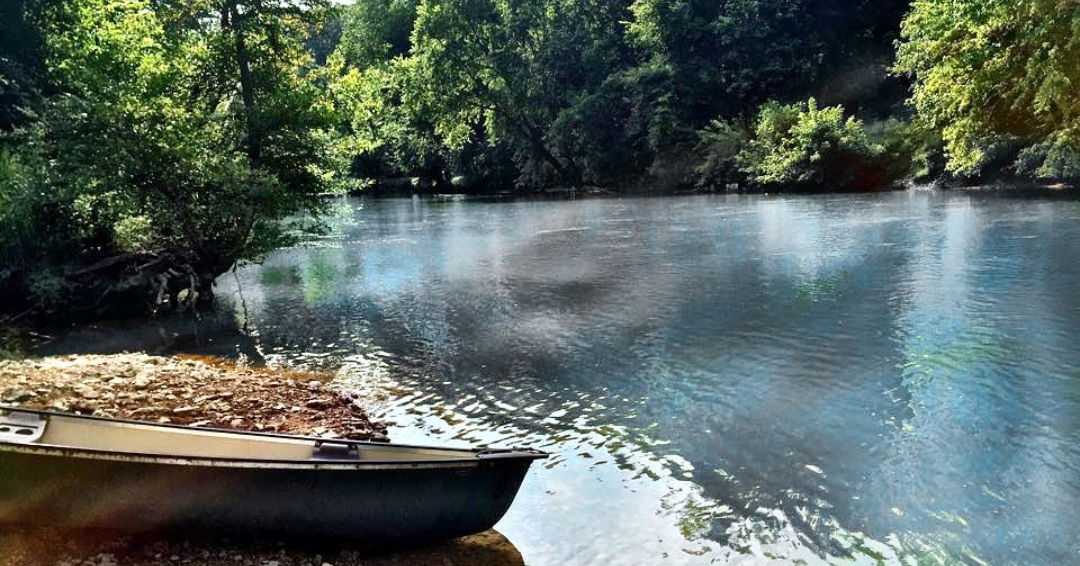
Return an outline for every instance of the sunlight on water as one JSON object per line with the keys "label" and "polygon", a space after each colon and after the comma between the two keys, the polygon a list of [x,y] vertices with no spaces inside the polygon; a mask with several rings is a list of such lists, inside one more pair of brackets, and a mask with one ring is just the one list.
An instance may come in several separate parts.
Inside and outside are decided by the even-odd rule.
{"label": "sunlight on water", "polygon": [[[871,565],[960,564],[944,551],[924,543],[916,546],[919,554],[913,554],[895,535],[882,542],[845,530],[833,520],[824,525],[842,556],[827,555],[809,545],[780,509],[759,508],[741,512],[707,497],[692,480],[694,465],[676,454],[663,454],[664,442],[651,438],[646,431],[636,433],[583,417],[563,422],[571,410],[586,404],[602,413],[604,405],[582,397],[567,404],[567,409],[548,411],[536,406],[523,409],[524,428],[511,424],[495,426],[476,416],[483,413],[484,397],[498,406],[501,395],[489,395],[480,390],[455,403],[435,398],[419,389],[420,383],[397,381],[384,353],[366,356],[350,356],[343,361],[335,385],[347,391],[364,391],[373,402],[368,406],[377,417],[394,423],[389,432],[396,442],[456,446],[529,446],[551,452],[551,458],[539,464],[543,471],[531,473],[519,494],[517,504],[497,528],[515,542],[530,564],[633,565],[652,563],[675,564],[796,564],[815,565],[866,564]],[[735,479],[724,470],[712,471],[732,482]],[[815,473],[824,474],[820,468],[806,466]],[[613,544],[613,530],[622,543]],[[512,411],[516,407],[502,406],[498,409]],[[556,434],[529,431],[556,430]],[[718,523],[725,527],[716,535]],[[938,554],[931,563],[925,559]]]}
{"label": "sunlight on water", "polygon": [[736,196],[536,202],[342,201],[329,237],[275,253],[262,266],[249,266],[219,279],[220,312],[171,329],[84,330],[53,345],[92,343],[92,348],[215,353],[276,365],[334,370],[338,387],[364,392],[374,413],[395,423],[389,435],[399,442],[536,446],[554,454],[530,473],[516,504],[500,526],[533,566],[678,564],[1023,565],[1080,564],[1080,507],[1080,245],[1080,205],[1066,200],[1012,198],[1009,194],[915,191],[877,195],[796,197]]}

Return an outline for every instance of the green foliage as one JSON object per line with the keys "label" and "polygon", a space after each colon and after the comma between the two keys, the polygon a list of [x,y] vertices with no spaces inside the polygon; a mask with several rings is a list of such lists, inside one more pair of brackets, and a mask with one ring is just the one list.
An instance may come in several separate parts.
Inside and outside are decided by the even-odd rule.
{"label": "green foliage", "polygon": [[[682,0],[673,3],[662,0],[376,0],[346,7],[342,43],[337,52],[340,99],[365,172],[435,178],[472,177],[475,172],[515,169],[518,186],[533,187],[551,184],[614,183],[647,168],[656,154],[696,143],[697,131],[717,115],[728,120],[768,99],[801,98],[829,78],[833,69],[871,68],[884,80],[883,60],[888,59],[906,2],[882,3],[871,0]],[[490,159],[507,159],[497,168]]]}
{"label": "green foliage", "polygon": [[837,190],[867,190],[884,188],[892,182],[877,161],[883,151],[881,147],[871,143],[861,121],[845,115],[841,106],[819,108],[814,98],[805,104],[787,105],[771,102],[762,106],[755,125],[752,139],[736,158],[740,167],[752,182],[762,185],[774,185]]}
{"label": "green foliage", "polygon": [[419,0],[365,0],[351,5],[344,11],[343,24],[343,33],[337,52],[347,65],[360,69],[366,69],[397,57],[407,55],[411,46],[410,39],[417,14]]}
{"label": "green foliage", "polygon": [[694,171],[697,177],[696,186],[707,188],[717,188],[742,181],[742,175],[739,169],[738,156],[745,148],[747,141],[747,135],[744,129],[733,123],[718,119],[713,121],[699,133],[699,149],[704,153],[704,158]]}
{"label": "green foliage", "polygon": [[631,7],[634,18],[630,25],[630,38],[640,49],[670,65],[675,77],[673,94],[680,99],[680,114],[696,126],[714,117],[731,118],[770,99],[785,100],[801,99],[813,92],[834,73],[852,68],[879,67],[891,58],[891,43],[907,3],[862,0],[634,0]]}
{"label": "green foliage", "polygon": [[0,361],[7,360],[20,360],[26,358],[31,350],[31,341],[24,331],[18,329],[5,327],[0,327]]}
{"label": "green foliage", "polygon": [[[1075,88],[1080,78],[1080,5],[1056,0],[956,0],[948,2],[918,0],[904,21],[896,69],[916,79],[911,100],[923,120],[942,132],[948,153],[950,170],[972,173],[983,164],[989,148],[1007,139],[1040,143],[1044,140],[1060,149],[1053,154],[1063,156],[1066,145],[1075,149],[1080,119]],[[1045,169],[1034,167],[1049,174],[1056,166],[1052,163]],[[1035,156],[1029,152],[1024,161]]]}
{"label": "green foliage", "polygon": [[[410,62],[400,58],[365,68],[347,67],[338,53],[331,61],[331,70],[336,75],[331,84],[331,92],[341,120],[346,126],[349,135],[342,142],[357,156],[369,156],[401,175],[444,167],[447,149],[435,134],[432,123],[417,105],[401,103],[410,95],[407,91]],[[363,172],[376,176],[381,172],[377,166]]]}
{"label": "green foliage", "polygon": [[1023,177],[1044,180],[1080,180],[1080,140],[1072,139],[1071,132],[1064,132],[1022,149],[1019,153],[1014,166],[1016,173]]}
{"label": "green foliage", "polygon": [[35,237],[33,220],[38,202],[31,196],[39,189],[34,181],[34,176],[21,158],[7,149],[0,149],[0,266],[0,279],[25,263],[25,254],[33,250]]}
{"label": "green foliage", "polygon": [[0,132],[8,131],[24,124],[35,117],[40,101],[40,92],[44,86],[43,40],[39,24],[41,13],[46,7],[58,4],[60,0],[6,0],[0,3]]}
{"label": "green foliage", "polygon": [[[76,262],[80,241],[91,247],[101,245],[91,230],[79,226],[70,210],[66,195],[48,185],[50,168],[45,156],[43,132],[36,128],[22,131],[8,137],[5,141],[19,149],[0,147],[0,289],[11,295],[15,294],[26,271],[42,265],[51,269]],[[14,296],[0,297],[0,307]]]}
{"label": "green foliage", "polygon": [[41,13],[44,61],[50,90],[35,121],[9,138],[10,149],[0,155],[0,254],[14,266],[6,284],[26,288],[41,302],[63,302],[61,282],[69,271],[114,254],[180,248],[195,252],[201,276],[212,277],[238,261],[254,259],[318,226],[313,220],[323,206],[322,193],[331,190],[336,174],[332,158],[334,114],[305,43],[325,4],[320,0],[293,2],[266,0],[210,0],[165,4],[148,0],[73,0],[49,6]]}
{"label": "green foliage", "polygon": [[[49,156],[56,164],[55,185],[73,201],[76,215],[91,230],[105,225],[121,238],[120,249],[182,246],[197,250],[224,270],[235,260],[256,257],[288,240],[289,228],[278,222],[298,208],[319,209],[318,194],[326,190],[326,178],[318,171],[326,149],[318,131],[331,127],[333,114],[320,98],[318,86],[302,70],[311,60],[303,45],[305,12],[267,2],[253,2],[243,7],[246,17],[227,30],[208,26],[202,18],[238,10],[234,2],[196,4],[181,8],[151,10],[145,1],[76,0],[54,12],[47,40],[50,76],[64,93],[49,100],[43,124],[50,139]],[[237,87],[241,65],[250,66],[250,84]],[[175,25],[175,21],[192,17],[195,29]],[[237,41],[243,41],[244,55],[238,54]],[[153,229],[134,232],[137,225]]]}
{"label": "green foliage", "polygon": [[[523,184],[578,183],[583,173],[575,155],[560,150],[574,144],[558,138],[560,113],[575,107],[586,91],[600,86],[623,54],[619,34],[620,4],[609,0],[520,2],[516,0],[452,0],[447,2],[421,1],[414,8],[391,2],[354,6],[348,10],[340,55],[344,76],[338,83],[345,97],[352,99],[352,130],[360,136],[357,146],[370,152],[385,151],[398,167],[419,166],[401,159],[406,150],[421,150],[421,155],[441,154],[444,167],[451,168],[464,156],[491,153],[468,148],[478,143],[509,157]],[[407,44],[402,39],[404,29],[411,29]],[[373,49],[358,50],[362,44]]]}
{"label": "green foliage", "polygon": [[573,155],[585,182],[600,184],[616,181],[619,177],[648,166],[651,157],[658,151],[680,141],[687,141],[690,134],[672,114],[670,96],[671,70],[660,64],[651,63],[611,75],[597,87],[577,97],[571,105],[560,112],[549,130],[548,138],[560,154]]}
{"label": "green foliage", "polygon": [[918,121],[907,121],[894,118],[866,125],[867,135],[873,144],[881,148],[877,161],[882,166],[886,168],[891,179],[909,179],[915,182],[936,182],[948,177],[944,149],[944,143],[937,131]]}

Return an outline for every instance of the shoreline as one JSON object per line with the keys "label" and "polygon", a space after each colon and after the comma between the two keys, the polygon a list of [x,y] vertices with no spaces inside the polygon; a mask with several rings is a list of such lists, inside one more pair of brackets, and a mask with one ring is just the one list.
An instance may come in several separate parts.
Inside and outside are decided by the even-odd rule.
{"label": "shoreline", "polygon": [[386,442],[386,425],[370,419],[356,397],[328,386],[332,376],[321,373],[246,366],[215,358],[185,355],[167,357],[128,353],[105,355],[73,355],[0,362],[0,402],[29,408],[171,424]]}
{"label": "shoreline", "polygon": [[[160,423],[387,442],[386,424],[370,418],[360,397],[334,388],[328,373],[246,366],[222,359],[198,356],[155,356],[139,353],[101,355],[73,355],[0,361],[0,404]],[[284,545],[272,540],[243,545],[227,540],[188,540],[158,537],[138,538],[118,533],[74,532],[46,528],[5,526],[0,532],[0,565],[133,566],[164,564],[262,566],[400,566],[440,565],[523,566],[521,555],[505,537],[493,530],[427,547],[396,550],[362,549]]]}
{"label": "shoreline", "polygon": [[1004,194],[1057,195],[1080,194],[1080,186],[1067,183],[1042,183],[1026,181],[1003,181],[978,184],[955,184],[936,182],[917,183],[906,182],[873,190],[831,190],[827,188],[803,188],[788,186],[750,188],[743,186],[734,189],[693,187],[640,189],[621,191],[609,186],[554,187],[517,191],[487,192],[449,192],[405,191],[380,193],[376,191],[351,193],[347,196],[375,200],[391,200],[415,198],[437,202],[476,201],[557,201],[561,200],[676,197],[707,195],[788,196],[816,196],[896,193],[912,190],[932,190],[947,192],[1000,193]]}

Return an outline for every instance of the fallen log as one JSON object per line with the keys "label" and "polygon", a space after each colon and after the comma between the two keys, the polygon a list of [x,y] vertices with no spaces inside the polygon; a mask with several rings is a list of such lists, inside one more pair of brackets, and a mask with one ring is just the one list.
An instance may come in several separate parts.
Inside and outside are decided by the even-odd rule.
{"label": "fallen log", "polygon": [[159,314],[196,309],[213,302],[213,282],[219,274],[219,269],[208,268],[195,251],[184,248],[173,248],[154,252],[115,254],[74,270],[62,276],[57,300],[50,304],[42,304],[31,297],[29,286],[24,283],[9,286],[25,295],[10,303],[25,306],[17,311],[8,310],[7,316],[0,312],[0,322],[7,324],[33,320],[52,324],[69,321],[83,321]]}

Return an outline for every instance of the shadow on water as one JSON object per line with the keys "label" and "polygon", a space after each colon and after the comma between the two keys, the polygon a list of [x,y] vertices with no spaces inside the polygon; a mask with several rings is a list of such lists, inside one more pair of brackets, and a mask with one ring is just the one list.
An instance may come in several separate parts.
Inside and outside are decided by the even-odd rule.
{"label": "shadow on water", "polygon": [[265,362],[259,352],[256,338],[245,331],[234,311],[233,299],[229,298],[225,305],[197,314],[175,314],[148,321],[130,321],[108,322],[82,326],[57,332],[58,339],[47,342],[35,352],[40,355],[105,354],[139,351],[154,355],[166,355],[180,353],[199,354],[246,360],[257,365]]}
{"label": "shadow on water", "polygon": [[221,278],[219,311],[204,317],[133,328],[94,329],[58,339],[52,351],[112,350],[193,351],[338,372],[338,386],[367,392],[375,412],[397,423],[390,432],[395,441],[532,445],[557,452],[544,469],[530,475],[514,508],[500,526],[532,564],[748,563],[983,564],[1070,563],[1080,552],[1069,527],[1080,523],[1080,353],[1073,346],[1080,324],[1079,206],[1062,200],[993,192],[911,192],[880,195],[795,197],[727,196],[537,202],[352,201],[339,209],[332,236],[276,253],[264,264]]}

